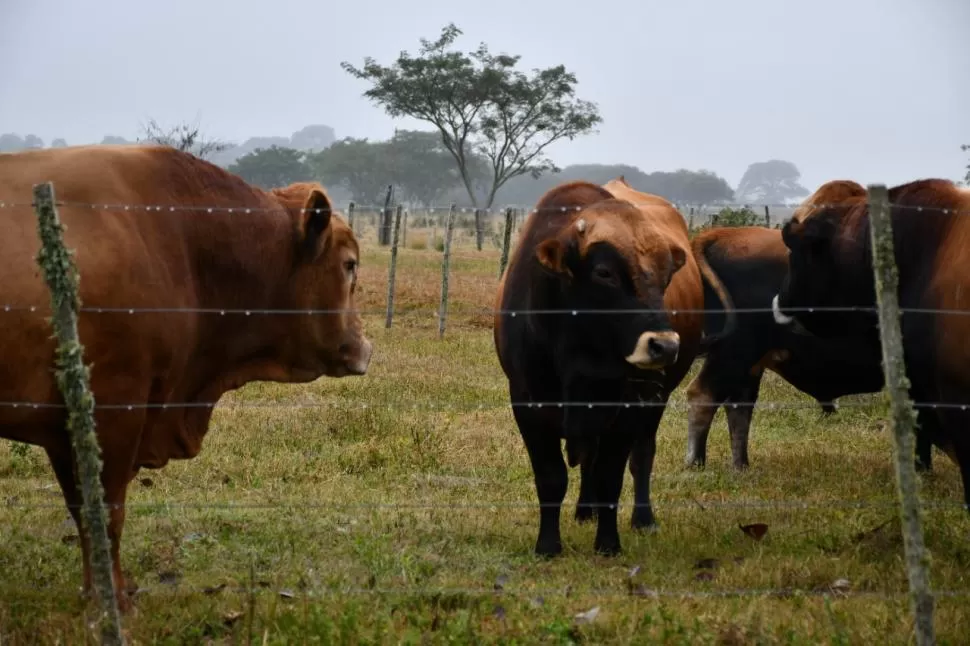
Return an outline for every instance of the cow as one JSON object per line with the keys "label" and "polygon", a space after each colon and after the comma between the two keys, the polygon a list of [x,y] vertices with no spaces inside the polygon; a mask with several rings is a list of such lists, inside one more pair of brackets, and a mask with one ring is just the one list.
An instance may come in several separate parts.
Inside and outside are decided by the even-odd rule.
{"label": "cow", "polygon": [[[920,309],[901,316],[904,361],[911,399],[916,403],[918,431],[924,442],[935,444],[959,465],[968,512],[970,507],[970,410],[970,318],[942,310],[963,310],[968,306],[962,295],[970,292],[970,266],[966,249],[970,234],[970,192],[947,180],[930,178],[897,185],[888,190],[893,234],[894,259],[898,270],[898,299],[901,309]],[[784,243],[790,252],[788,274],[772,301],[773,316],[780,327],[791,327],[796,321],[810,332],[824,338],[849,337],[861,345],[873,346],[880,343],[870,235],[870,217],[867,197],[861,196],[840,204],[819,206],[788,221],[781,230]]]}
{"label": "cow", "polygon": [[635,482],[635,506],[630,523],[636,530],[656,526],[648,488],[656,447],[656,431],[670,393],[688,372],[699,344],[703,324],[701,276],[691,255],[684,219],[668,201],[634,191],[621,177],[602,187],[585,181],[564,182],[545,193],[524,225],[519,242],[502,277],[495,297],[494,342],[501,368],[507,378],[512,411],[531,461],[540,508],[539,530],[534,550],[541,557],[561,554],[560,511],[569,480],[560,442],[565,437],[570,467],[583,464],[577,518],[590,517],[589,507],[599,506],[594,549],[603,555],[621,553],[616,511],[628,459]]}
{"label": "cow", "polygon": [[[306,384],[322,376],[341,377],[366,374],[373,350],[354,304],[359,260],[359,246],[350,228],[335,213],[325,189],[317,183],[300,183],[265,191],[202,159],[166,146],[136,145],[123,147],[81,146],[0,154],[0,201],[8,202],[0,220],[0,273],[3,277],[1,301],[13,307],[0,315],[0,401],[50,404],[63,402],[54,377],[55,344],[48,321],[51,300],[34,260],[40,246],[31,202],[33,185],[51,180],[65,226],[65,244],[76,252],[81,303],[78,328],[96,407],[95,424],[103,462],[101,478],[110,513],[108,526],[118,607],[125,613],[132,607],[119,559],[127,486],[140,469],[159,469],[172,460],[193,458],[200,452],[216,400],[254,380]],[[0,407],[0,437],[44,448],[78,529],[80,501],[63,404],[59,407]],[[90,546],[82,530],[84,589],[91,590]]]}
{"label": "cow", "polygon": [[[851,338],[822,339],[797,328],[781,328],[773,321],[771,299],[780,287],[787,272],[788,255],[779,230],[751,226],[711,228],[700,233],[691,241],[692,252],[699,266],[704,285],[705,335],[698,355],[705,357],[701,370],[687,388],[688,418],[687,466],[705,466],[708,434],[718,407],[724,406],[730,435],[733,467],[740,470],[749,467],[748,434],[764,371],[772,370],[796,388],[814,398],[827,415],[835,410],[834,401],[844,395],[878,392],[884,384],[879,344],[861,347]],[[866,189],[854,183],[863,195]]]}

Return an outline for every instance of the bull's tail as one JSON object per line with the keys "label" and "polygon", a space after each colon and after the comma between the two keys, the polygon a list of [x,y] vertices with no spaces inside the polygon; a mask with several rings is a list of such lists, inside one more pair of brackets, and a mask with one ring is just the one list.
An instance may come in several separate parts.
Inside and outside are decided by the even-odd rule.
{"label": "bull's tail", "polygon": [[[705,335],[701,340],[700,349],[701,354],[708,352],[711,347],[721,339],[731,334],[737,326],[735,307],[731,296],[724,284],[711,266],[707,258],[708,249],[711,244],[717,242],[716,238],[708,236],[698,236],[693,239],[691,243],[693,254],[697,263],[703,280],[717,296],[723,307],[725,314],[725,323],[723,328],[719,333],[712,336]],[[706,302],[705,309],[709,309]]]}

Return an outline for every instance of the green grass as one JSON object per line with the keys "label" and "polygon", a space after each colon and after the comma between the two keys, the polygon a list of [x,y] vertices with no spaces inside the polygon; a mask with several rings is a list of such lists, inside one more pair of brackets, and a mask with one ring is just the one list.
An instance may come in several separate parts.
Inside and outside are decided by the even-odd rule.
{"label": "green grass", "polygon": [[[435,313],[440,286],[440,254],[432,249],[401,249],[395,324],[383,329],[387,251],[368,248],[362,268],[361,303],[376,351],[369,376],[300,386],[253,384],[222,400],[199,458],[141,474],[131,487],[123,551],[124,566],[143,590],[125,624],[132,643],[433,643],[906,644],[912,639],[885,403],[881,397],[856,397],[829,419],[813,407],[756,411],[751,438],[751,469],[741,474],[732,470],[723,411],[714,422],[705,470],[686,470],[685,381],[662,423],[652,486],[660,531],[638,536],[628,529],[632,484],[627,473],[620,519],[624,553],[613,560],[592,554],[594,526],[577,526],[572,519],[579,473],[573,469],[563,519],[564,554],[548,562],[532,556],[538,515],[531,469],[509,409],[505,384],[492,347],[489,309],[497,280],[497,250],[476,251],[466,242],[454,252],[451,313],[445,339],[437,340]],[[81,571],[76,535],[42,451],[11,446],[0,455],[0,577],[0,643],[82,643],[93,640],[78,593]],[[924,523],[936,590],[970,590],[968,528],[957,469],[937,452],[934,474],[923,479],[924,499],[955,505],[925,512]],[[966,596],[936,599],[939,643],[962,643],[970,632]],[[810,401],[771,373],[762,388],[762,402]],[[737,526],[758,521],[770,526],[763,541],[751,540]],[[600,608],[594,620],[580,623],[575,615]],[[761,501],[782,506],[741,506]],[[847,578],[848,592],[833,583]]]}

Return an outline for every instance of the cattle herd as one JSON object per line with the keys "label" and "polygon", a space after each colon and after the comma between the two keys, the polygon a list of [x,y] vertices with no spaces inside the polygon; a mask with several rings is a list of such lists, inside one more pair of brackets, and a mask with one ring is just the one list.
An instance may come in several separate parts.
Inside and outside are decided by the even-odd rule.
{"label": "cattle herd", "polygon": [[[867,192],[855,181],[828,181],[806,200],[781,231],[758,227],[714,228],[691,239],[683,217],[667,199],[634,191],[621,177],[602,186],[582,181],[563,183],[544,194],[526,223],[495,295],[494,340],[498,361],[507,378],[511,407],[530,459],[541,510],[535,552],[550,556],[561,552],[560,510],[567,488],[567,465],[580,467],[579,521],[597,519],[595,550],[611,555],[620,552],[616,510],[628,462],[634,483],[633,528],[656,525],[649,491],[658,428],[667,401],[699,357],[705,363],[687,390],[689,406],[687,465],[704,465],[708,432],[717,406],[726,404],[734,467],[748,468],[747,436],[763,373],[772,370],[831,412],[839,396],[880,391],[884,383],[871,256]],[[324,376],[366,375],[373,350],[354,304],[359,248],[352,231],[334,212],[324,187],[306,182],[264,192],[217,166],[171,148],[151,146],[83,146],[0,154],[0,268],[4,322],[0,329],[0,401],[47,405],[0,407],[0,436],[44,448],[72,515],[80,528],[74,461],[53,369],[55,346],[44,310],[51,300],[34,261],[40,245],[31,203],[33,185],[51,180],[63,210],[75,209],[65,233],[67,246],[75,250],[85,314],[78,321],[94,392],[116,588],[121,609],[131,607],[118,559],[127,486],[139,470],[198,455],[216,402],[224,393],[256,380],[303,384]],[[970,192],[948,181],[929,178],[890,189],[901,307],[917,310],[902,317],[905,361],[918,416],[916,468],[929,469],[934,444],[959,465],[967,505],[970,501],[970,317],[941,310],[966,310],[970,304]],[[90,546],[81,531],[85,589],[91,586]]]}

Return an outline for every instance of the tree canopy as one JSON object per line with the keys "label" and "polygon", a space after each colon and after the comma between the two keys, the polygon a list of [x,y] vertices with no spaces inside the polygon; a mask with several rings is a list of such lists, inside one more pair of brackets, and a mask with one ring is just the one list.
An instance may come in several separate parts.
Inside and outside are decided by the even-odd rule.
{"label": "tree canopy", "polygon": [[468,53],[450,49],[462,30],[449,23],[434,42],[422,38],[420,52],[416,57],[403,50],[393,64],[384,66],[367,56],[361,69],[343,61],[340,66],[354,77],[367,81],[372,86],[362,95],[383,108],[390,117],[407,116],[430,123],[437,128],[443,145],[455,162],[459,178],[473,204],[480,206],[472,170],[476,153],[488,163],[489,179],[482,207],[490,208],[500,188],[513,178],[523,175],[538,177],[546,172],[559,170],[545,154],[546,147],[557,141],[589,133],[602,121],[595,104],[574,97],[576,77],[561,65],[525,73],[515,69],[521,56],[490,53],[485,43]]}
{"label": "tree canopy", "polygon": [[[970,187],[970,161],[968,161],[966,168],[966,173],[964,178],[964,182]],[[965,152],[970,150],[970,144],[961,145],[961,150]]]}
{"label": "tree canopy", "polygon": [[241,157],[234,163],[229,166],[227,170],[238,175],[247,182],[264,189],[268,189],[285,186],[297,181],[309,181],[314,179],[312,170],[305,161],[304,157],[305,153],[289,148],[272,146],[265,149],[258,149]]}
{"label": "tree canopy", "polygon": [[739,183],[735,196],[736,201],[740,203],[759,203],[778,204],[787,203],[795,199],[809,195],[810,191],[799,183],[800,172],[792,162],[774,159],[768,161],[751,163]]}

